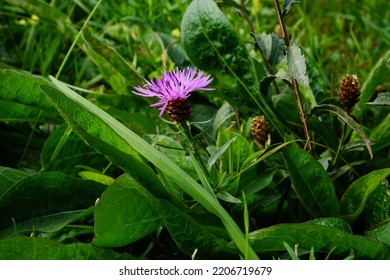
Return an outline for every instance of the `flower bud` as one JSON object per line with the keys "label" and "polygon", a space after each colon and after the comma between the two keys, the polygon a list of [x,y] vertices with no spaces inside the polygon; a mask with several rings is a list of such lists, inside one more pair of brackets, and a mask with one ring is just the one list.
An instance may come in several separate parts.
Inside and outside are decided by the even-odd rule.
{"label": "flower bud", "polygon": [[167,109],[168,116],[174,121],[178,123],[182,123],[188,119],[191,113],[192,109],[191,110],[191,105],[188,100],[189,99],[181,98],[177,98],[179,99],[175,99],[168,102]]}
{"label": "flower bud", "polygon": [[349,110],[350,109],[359,101],[360,91],[360,85],[358,80],[357,75],[346,75],[340,81],[338,93],[340,102]]}
{"label": "flower bud", "polygon": [[253,118],[251,124],[251,133],[257,143],[264,147],[268,139],[268,131],[266,123],[264,116],[257,116]]}

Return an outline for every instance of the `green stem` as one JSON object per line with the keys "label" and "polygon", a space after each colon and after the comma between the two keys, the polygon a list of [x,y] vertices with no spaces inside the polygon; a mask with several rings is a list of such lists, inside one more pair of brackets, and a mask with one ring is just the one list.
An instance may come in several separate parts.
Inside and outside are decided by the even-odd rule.
{"label": "green stem", "polygon": [[341,152],[342,148],[344,144],[346,133],[346,124],[344,123],[342,127],[342,130],[340,139],[338,147],[332,164],[334,167],[336,163]]}
{"label": "green stem", "polygon": [[79,37],[80,39],[81,34],[86,27],[93,15],[102,1],[103,0],[99,0],[87,18],[82,27],[76,36],[72,43],[72,44],[67,53],[59,68],[55,77],[58,78],[62,71],[70,55],[78,41]]}
{"label": "green stem", "polygon": [[[310,138],[311,140],[310,132],[308,126],[306,117],[303,108],[301,99],[297,80],[294,78],[292,78],[292,83],[295,97],[298,109],[304,132],[304,134],[306,141],[305,149],[309,152],[311,152],[312,148]],[[281,27],[282,34],[286,47],[289,47],[290,44],[289,39],[286,28],[280,8],[279,2],[278,0],[274,0],[274,4],[280,27]]]}

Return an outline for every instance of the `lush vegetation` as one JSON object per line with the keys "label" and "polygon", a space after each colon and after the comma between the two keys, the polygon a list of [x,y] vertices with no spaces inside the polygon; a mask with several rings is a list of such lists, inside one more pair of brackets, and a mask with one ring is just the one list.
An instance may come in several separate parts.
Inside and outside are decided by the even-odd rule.
{"label": "lush vegetation", "polygon": [[[386,0],[311,1],[211,0],[48,1],[28,0],[6,0],[1,2],[0,73],[0,259],[352,259],[390,259],[390,188],[386,179],[390,174],[390,74],[390,11]],[[149,106],[159,100],[135,95],[135,87],[144,88],[146,81],[162,81],[161,76],[174,69],[188,70],[187,66],[212,79],[206,90],[192,92],[183,118],[170,119],[171,114],[181,115],[181,107],[168,102],[167,112],[160,117],[157,108]],[[182,78],[180,87],[188,83]]]}

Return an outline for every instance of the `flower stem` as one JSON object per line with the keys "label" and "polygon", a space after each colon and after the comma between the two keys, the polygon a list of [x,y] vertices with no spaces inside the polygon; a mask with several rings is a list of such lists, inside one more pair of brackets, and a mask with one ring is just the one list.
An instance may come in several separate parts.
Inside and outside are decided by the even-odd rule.
{"label": "flower stem", "polygon": [[[292,83],[294,91],[294,93],[298,108],[301,121],[303,126],[304,134],[306,141],[305,149],[309,152],[311,152],[312,148],[310,140],[311,139],[306,117],[303,108],[301,99],[297,80],[294,78],[292,78]],[[280,8],[279,2],[278,0],[274,0],[274,4],[279,23],[281,29],[284,42],[287,47],[290,45],[289,39],[286,28]]]}

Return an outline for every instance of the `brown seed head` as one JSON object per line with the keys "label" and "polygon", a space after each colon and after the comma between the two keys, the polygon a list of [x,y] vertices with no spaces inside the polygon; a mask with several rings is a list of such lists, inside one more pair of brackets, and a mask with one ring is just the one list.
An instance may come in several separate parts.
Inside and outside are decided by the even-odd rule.
{"label": "brown seed head", "polygon": [[178,99],[172,100],[168,102],[167,108],[167,112],[170,118],[178,123],[182,123],[188,119],[192,111],[191,106],[188,100],[184,98],[180,98]]}
{"label": "brown seed head", "polygon": [[348,109],[352,108],[358,101],[359,100],[360,92],[360,85],[358,79],[356,75],[346,75],[340,81],[338,93],[340,102]]}
{"label": "brown seed head", "polygon": [[253,118],[251,124],[251,133],[253,136],[256,142],[263,146],[265,146],[266,142],[268,138],[268,131],[266,123],[264,116],[257,116]]}

